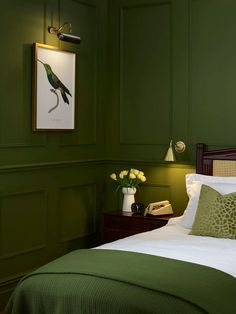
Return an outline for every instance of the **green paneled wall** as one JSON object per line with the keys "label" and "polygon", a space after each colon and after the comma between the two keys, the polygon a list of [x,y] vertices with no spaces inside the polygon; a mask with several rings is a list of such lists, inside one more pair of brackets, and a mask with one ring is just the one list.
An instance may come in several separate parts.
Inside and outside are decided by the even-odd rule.
{"label": "green paneled wall", "polygon": [[[232,39],[235,26],[235,1],[231,0],[222,1],[218,0],[156,0],[152,1],[142,0],[116,0],[109,2],[109,85],[107,119],[107,128],[112,131],[107,133],[107,154],[108,158],[132,159],[161,161],[166,150],[170,136],[176,141],[181,139],[186,142],[188,150],[183,158],[179,156],[179,160],[193,162],[195,153],[195,144],[202,141],[212,147],[235,146],[235,120],[234,122],[236,96],[234,87],[235,65],[234,57],[235,53],[235,45]],[[227,120],[227,126],[222,122]]]}
{"label": "green paneled wall", "polygon": [[235,19],[236,5],[236,1],[217,1],[192,1],[190,7],[190,30],[191,40],[189,44],[190,50],[189,62],[191,69],[189,77],[190,88],[189,107],[189,135],[192,142],[199,141],[206,141],[212,144],[224,146],[236,145],[235,130],[235,110],[236,92],[235,88],[236,72],[236,64],[235,60],[236,44],[233,39],[236,23]]}
{"label": "green paneled wall", "polygon": [[[56,161],[104,157],[103,149],[104,137],[103,117],[102,106],[105,99],[105,92],[104,85],[106,81],[106,67],[105,63],[106,45],[98,45],[98,42],[106,40],[106,16],[105,1],[98,1],[98,7],[95,1],[74,1],[70,0],[58,1],[29,1],[25,0],[21,2],[17,1],[5,2],[1,7],[0,18],[7,31],[4,32],[0,79],[2,83],[2,93],[0,113],[0,144],[2,148],[0,165],[12,164],[33,163],[44,161]],[[40,134],[31,132],[31,86],[32,76],[31,72],[33,59],[32,52],[32,45],[35,42],[58,46],[65,49],[77,52],[76,113],[76,130],[69,134],[57,133],[48,133]],[[70,21],[72,25],[72,30],[83,38],[80,46],[60,42],[55,35],[47,33],[47,27],[51,25],[57,27],[65,21]],[[14,151],[17,146],[17,154],[10,153],[9,147]],[[12,26],[8,27],[10,21]]]}
{"label": "green paneled wall", "polygon": [[[170,78],[170,50],[171,46],[170,41],[170,4],[152,4],[140,7],[123,7],[120,13],[120,26],[119,30],[120,48],[120,130],[120,140],[121,144],[165,144],[165,133],[170,127],[170,122],[169,115],[171,107]],[[153,132],[153,127],[156,127],[157,123],[160,129],[164,130],[164,132]],[[139,123],[145,125],[145,131],[141,128],[137,127]],[[155,28],[150,26],[155,24]],[[157,38],[157,41],[152,39]]]}
{"label": "green paneled wall", "polygon": [[[17,281],[20,275],[72,249],[90,245],[94,245],[99,231],[102,198],[103,192],[103,179],[104,167],[102,163],[96,162],[79,162],[69,165],[68,163],[50,164],[32,167],[25,166],[0,172],[0,177],[5,186],[1,188],[0,197],[0,283],[3,288],[10,281]],[[5,289],[1,290],[5,294]]]}
{"label": "green paneled wall", "polygon": [[[81,247],[95,245],[99,239],[100,225],[104,191],[104,153],[105,131],[103,115],[106,96],[106,34],[107,8],[106,1],[41,0],[37,1],[21,0],[23,1],[2,1],[0,13],[1,26],[3,30],[0,79],[1,83],[0,126],[0,176],[2,184],[0,190],[0,311],[13,288],[21,276],[38,266],[73,249]],[[76,110],[76,129],[68,133],[39,133],[31,131],[32,66],[33,59],[32,46],[35,42],[52,45],[77,53]],[[68,43],[59,42],[56,36],[47,32],[48,25],[57,27],[65,21],[72,23],[72,31],[81,36],[83,42],[78,46]]]}
{"label": "green paneled wall", "polygon": [[[47,0],[30,1],[4,0],[1,4],[0,17],[2,33],[2,41],[0,65],[1,98],[0,109],[0,177],[2,183],[0,189],[0,310],[20,277],[32,269],[72,249],[96,244],[98,238],[102,211],[120,209],[122,201],[121,193],[114,194],[115,187],[109,177],[109,173],[132,167],[144,170],[148,180],[136,195],[137,200],[145,203],[168,198],[172,203],[175,213],[181,214],[187,203],[184,181],[186,173],[194,172],[195,146],[196,142],[205,142],[211,149],[235,145],[235,117],[236,112],[235,75],[235,57],[234,30],[236,26],[236,5],[234,0]],[[32,45],[35,41],[56,46],[77,52],[76,113],[76,130],[70,133],[35,133],[31,131],[31,92]],[[73,32],[81,36],[83,42],[78,46],[58,41],[57,37],[47,32],[47,26],[58,26],[66,21],[72,22]],[[166,164],[162,161],[170,139],[186,141],[187,151],[182,155],[178,155],[176,164]]]}

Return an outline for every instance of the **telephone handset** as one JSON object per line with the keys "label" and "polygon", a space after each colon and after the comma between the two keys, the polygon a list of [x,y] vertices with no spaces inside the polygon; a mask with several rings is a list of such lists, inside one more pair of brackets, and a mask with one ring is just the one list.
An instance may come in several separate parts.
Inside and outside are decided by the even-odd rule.
{"label": "telephone handset", "polygon": [[171,205],[168,200],[164,200],[166,201],[154,202],[156,203],[150,203],[146,209],[145,210],[145,216],[146,214],[155,215],[164,215],[173,214],[172,206]]}

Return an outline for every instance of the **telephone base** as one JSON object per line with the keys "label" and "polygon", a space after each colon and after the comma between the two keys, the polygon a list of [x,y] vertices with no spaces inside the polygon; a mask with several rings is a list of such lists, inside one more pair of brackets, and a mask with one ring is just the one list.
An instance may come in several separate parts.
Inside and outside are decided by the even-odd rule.
{"label": "telephone base", "polygon": [[171,204],[170,205],[169,201],[165,200],[165,201],[156,202],[154,203],[150,203],[146,209],[145,208],[145,213],[146,215],[149,214],[156,216],[163,215],[173,214],[173,210]]}
{"label": "telephone base", "polygon": [[146,217],[154,217],[169,216],[173,216],[173,213],[165,214],[160,214],[156,215],[158,214],[152,214],[148,213],[147,212]]}

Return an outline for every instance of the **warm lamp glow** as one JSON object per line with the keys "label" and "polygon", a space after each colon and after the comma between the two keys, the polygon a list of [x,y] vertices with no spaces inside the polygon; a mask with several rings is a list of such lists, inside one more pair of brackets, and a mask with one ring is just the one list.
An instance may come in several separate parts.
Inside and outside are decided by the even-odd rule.
{"label": "warm lamp glow", "polygon": [[[172,141],[171,139],[170,144],[164,159],[166,161],[170,161],[172,162],[176,160],[175,155],[173,150]],[[179,142],[176,142],[175,147],[175,151],[179,153],[181,153],[185,151],[186,147],[185,143],[181,141],[177,141]]]}

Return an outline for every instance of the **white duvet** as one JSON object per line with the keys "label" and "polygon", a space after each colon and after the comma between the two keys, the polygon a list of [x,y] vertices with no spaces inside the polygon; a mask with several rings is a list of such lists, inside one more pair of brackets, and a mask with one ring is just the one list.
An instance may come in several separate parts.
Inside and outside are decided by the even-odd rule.
{"label": "white duvet", "polygon": [[179,223],[182,218],[180,217],[171,219],[167,225],[161,228],[138,234],[97,247],[99,249],[111,249],[138,252],[161,256],[200,264],[208,266],[223,271],[236,277],[236,240],[189,235],[190,229],[183,228]]}

